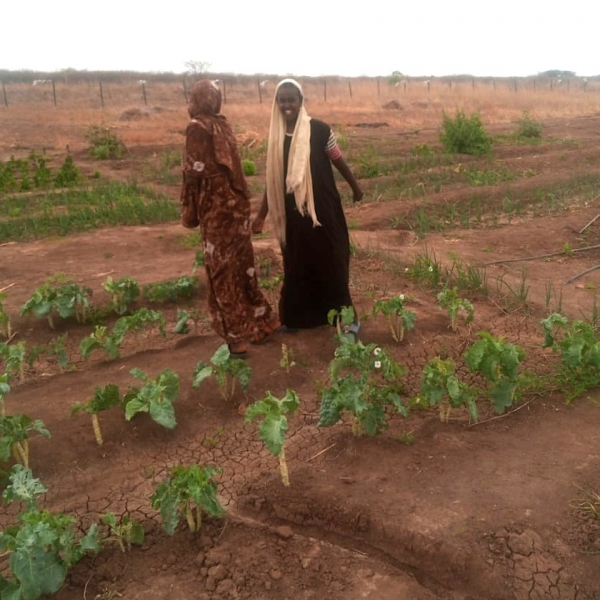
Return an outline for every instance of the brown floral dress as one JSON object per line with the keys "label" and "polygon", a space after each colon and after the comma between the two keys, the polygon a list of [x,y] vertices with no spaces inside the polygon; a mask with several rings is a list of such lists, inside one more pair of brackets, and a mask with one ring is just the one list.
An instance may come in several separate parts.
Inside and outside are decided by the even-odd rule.
{"label": "brown floral dress", "polygon": [[187,127],[183,171],[183,182],[180,196],[182,224],[189,228],[199,226],[202,236],[209,289],[208,303],[213,328],[228,344],[259,341],[274,330],[280,324],[258,286],[251,236],[249,191],[244,177],[234,135],[225,117],[219,114],[221,100],[218,88],[211,81],[203,80],[192,89],[188,109],[191,119]]}

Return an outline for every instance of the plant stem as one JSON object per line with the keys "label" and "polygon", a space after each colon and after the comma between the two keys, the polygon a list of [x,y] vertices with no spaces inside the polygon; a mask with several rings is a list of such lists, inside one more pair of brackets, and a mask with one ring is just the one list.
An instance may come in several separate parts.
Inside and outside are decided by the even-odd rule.
{"label": "plant stem", "polygon": [[100,427],[98,416],[95,412],[91,415],[92,423],[96,441],[99,446],[103,446],[103,439]]}
{"label": "plant stem", "polygon": [[196,505],[196,531],[200,531],[202,524],[202,510],[200,506]]}
{"label": "plant stem", "polygon": [[123,540],[123,536],[119,532],[115,532],[115,538],[117,541],[120,548],[123,553],[126,553],[126,549]]}
{"label": "plant stem", "polygon": [[[19,458],[20,463],[27,468],[29,467],[28,453],[25,450],[24,445],[20,442],[15,442],[14,447]],[[23,444],[25,444],[27,440],[23,440]]]}
{"label": "plant stem", "polygon": [[399,342],[399,341],[396,324],[396,319],[394,319],[394,315],[388,315],[387,319],[389,327],[392,337],[394,341]]}
{"label": "plant stem", "polygon": [[280,471],[283,485],[289,487],[290,485],[289,474],[285,456],[285,449],[283,445],[279,456]]}
{"label": "plant stem", "polygon": [[52,314],[49,314],[47,318],[50,327],[53,331],[55,328]]}
{"label": "plant stem", "polygon": [[190,531],[195,532],[196,532],[196,525],[189,500],[187,500],[185,506],[185,515]]}

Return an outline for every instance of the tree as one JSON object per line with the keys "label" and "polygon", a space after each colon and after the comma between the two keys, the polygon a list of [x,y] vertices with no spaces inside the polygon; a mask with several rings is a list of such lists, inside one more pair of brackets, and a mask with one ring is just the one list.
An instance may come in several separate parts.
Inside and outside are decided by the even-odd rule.
{"label": "tree", "polygon": [[189,74],[203,74],[208,72],[212,64],[212,63],[205,61],[199,61],[189,60],[184,63],[187,69]]}

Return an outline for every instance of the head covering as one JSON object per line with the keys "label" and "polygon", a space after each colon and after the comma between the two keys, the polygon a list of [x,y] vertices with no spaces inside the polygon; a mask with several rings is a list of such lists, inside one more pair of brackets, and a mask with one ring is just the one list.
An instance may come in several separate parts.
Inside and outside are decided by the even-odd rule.
{"label": "head covering", "polygon": [[[298,82],[292,79],[283,79],[277,86],[272,108],[267,155],[267,170],[266,183],[269,212],[278,238],[281,244],[285,245],[286,222],[285,217],[285,193],[294,193],[296,205],[300,213],[310,216],[315,226],[320,225],[317,219],[314,202],[312,181],[310,165],[310,119],[304,106],[304,98],[301,86]],[[285,85],[293,85],[298,91],[302,101],[292,138],[289,153],[286,182],[283,182],[283,151],[286,132],[286,121],[277,103],[277,94],[280,88]]]}
{"label": "head covering", "polygon": [[[240,158],[235,137],[225,117],[219,114],[221,103],[221,92],[213,81],[206,79],[195,84],[190,93],[188,104],[188,112],[191,118],[186,134],[191,133],[195,127],[201,127],[211,135],[216,162],[227,169],[232,187],[249,198],[250,196],[245,178],[242,170]],[[205,154],[199,150],[198,155]]]}

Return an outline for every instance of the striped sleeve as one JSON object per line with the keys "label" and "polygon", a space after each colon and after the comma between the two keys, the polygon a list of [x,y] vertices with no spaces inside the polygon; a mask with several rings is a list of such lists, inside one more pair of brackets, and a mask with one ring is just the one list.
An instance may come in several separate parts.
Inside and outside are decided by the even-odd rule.
{"label": "striped sleeve", "polygon": [[326,152],[330,160],[334,160],[338,159],[342,156],[341,151],[337,143],[337,141],[333,131],[330,131],[330,135],[326,145]]}

